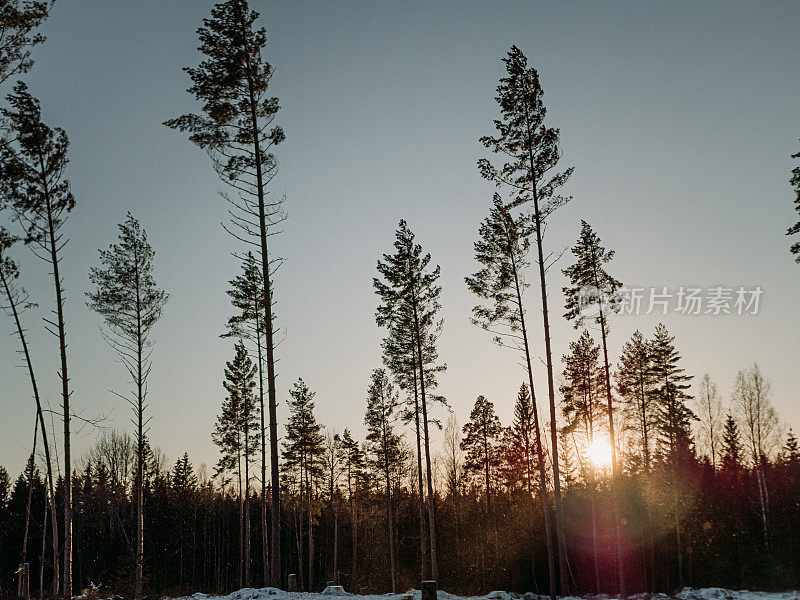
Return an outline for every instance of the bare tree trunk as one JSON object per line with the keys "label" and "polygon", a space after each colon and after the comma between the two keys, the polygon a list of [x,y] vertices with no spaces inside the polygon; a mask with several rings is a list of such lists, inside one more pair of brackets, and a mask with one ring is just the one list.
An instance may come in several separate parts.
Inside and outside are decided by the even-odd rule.
{"label": "bare tree trunk", "polygon": [[59,343],[61,391],[62,400],[64,433],[64,488],[65,492],[64,503],[64,547],[63,592],[65,600],[70,600],[72,596],[72,566],[73,542],[72,538],[73,518],[70,418],[70,399],[65,330],[63,289],[59,269],[58,253],[59,241],[56,235],[55,223],[49,187],[45,174],[47,170],[45,166],[44,157],[40,155],[39,159],[43,190],[45,196],[48,227],[48,242],[56,295],[56,323],[46,319],[47,324],[56,326]]}
{"label": "bare tree trunk", "polygon": [[312,591],[314,584],[314,546],[313,523],[313,474],[310,468],[307,470],[308,476],[308,541],[309,546],[308,569],[308,585],[307,590]]}
{"label": "bare tree trunk", "polygon": [[542,504],[548,555],[549,592],[551,600],[556,600],[555,552],[553,545],[553,537],[549,511],[544,454],[543,450],[539,423],[538,410],[533,382],[533,373],[522,301],[522,294],[516,262],[511,239],[509,238],[509,248],[515,282],[515,288],[521,328],[529,384],[530,388],[535,434],[535,438],[539,476],[540,499]]}
{"label": "bare tree trunk", "polygon": [[430,451],[429,429],[425,388],[424,362],[422,354],[422,344],[417,302],[412,278],[412,302],[419,375],[420,395],[421,402],[426,468],[427,490],[428,494],[427,501],[430,541],[430,547],[431,575],[434,580],[438,580],[438,567],[435,511],[434,502],[435,498],[433,490]]}
{"label": "bare tree trunk", "polygon": [[38,434],[38,423],[35,421],[33,445],[29,463],[28,474],[28,496],[26,506],[25,520],[21,560],[21,564],[25,564],[27,556],[27,543],[28,539],[31,510],[33,491],[33,477],[35,469],[35,456]]}
{"label": "bare tree trunk", "polygon": [[[419,499],[418,505],[420,540],[420,563],[421,581],[427,580],[427,571],[428,555],[427,548],[427,537],[425,525],[425,499],[423,489],[423,475],[420,422],[420,412],[417,381],[417,371],[414,365],[413,374],[415,412],[415,425],[417,460],[417,475]],[[416,366],[416,350],[412,347],[412,355]]]}
{"label": "bare tree trunk", "polygon": [[57,598],[59,590],[59,539],[53,470],[47,433],[38,388],[26,339],[17,308],[17,303],[12,295],[12,291],[4,274],[0,271],[0,277],[10,306],[22,347],[32,387],[39,423],[41,429],[46,462],[50,504],[52,532],[53,558],[53,597]]}
{"label": "bare tree trunk", "polygon": [[[263,175],[262,171],[260,141],[260,131],[257,114],[258,109],[256,100],[249,52],[244,51],[250,113],[250,128],[253,141],[253,152],[255,160],[262,273],[264,286],[266,353],[268,377],[269,428],[270,438],[272,495],[271,548],[271,564],[272,586],[280,587],[282,573],[281,566],[280,535],[280,487],[278,457],[278,438],[276,404],[274,343],[273,335],[272,296],[267,239],[267,230]],[[245,15],[239,11],[239,18],[245,39],[247,35],[245,28]]]}
{"label": "bare tree trunk", "polygon": [[268,549],[266,474],[266,443],[264,389],[263,364],[260,316],[259,318],[258,299],[255,304],[257,349],[259,389],[261,460],[261,517],[263,581],[265,586],[271,581]]}
{"label": "bare tree trunk", "polygon": [[[557,418],[555,404],[555,397],[553,367],[549,318],[546,285],[546,271],[543,254],[542,233],[542,222],[539,204],[535,164],[533,152],[533,143],[528,148],[536,236],[542,307],[543,325],[547,371],[551,443],[553,456],[552,457],[556,535],[558,549],[559,573],[562,594],[566,595],[568,591],[568,582],[566,558],[566,545],[564,535],[561,501],[560,482],[557,435]],[[526,125],[528,129],[528,138],[532,139],[529,116],[526,108]]]}

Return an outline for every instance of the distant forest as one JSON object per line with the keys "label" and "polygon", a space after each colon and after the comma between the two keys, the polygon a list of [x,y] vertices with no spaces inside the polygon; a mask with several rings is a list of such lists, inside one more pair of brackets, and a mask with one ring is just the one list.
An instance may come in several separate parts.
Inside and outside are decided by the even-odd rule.
{"label": "distant forest", "polygon": [[[17,336],[3,351],[19,353],[31,384],[31,399],[5,399],[4,409],[34,413],[31,460],[19,475],[0,467],[0,596],[15,596],[20,565],[28,564],[32,595],[70,598],[93,582],[132,598],[265,586],[286,587],[292,574],[299,590],[319,590],[331,581],[352,592],[403,591],[431,578],[450,592],[472,594],[498,589],[555,594],[668,592],[688,585],[780,589],[800,586],[800,446],[772,407],[769,378],[759,365],[741,366],[729,398],[722,398],[712,377],[685,371],[678,342],[663,324],[651,332],[617,332],[616,314],[633,310],[623,284],[612,275],[614,254],[586,220],[570,253],[557,258],[545,238],[547,220],[572,198],[559,194],[574,170],[560,165],[559,129],[549,126],[539,75],[515,45],[498,65],[497,118],[477,142],[488,154],[476,165],[479,175],[497,186],[483,222],[475,224],[475,271],[464,279],[476,302],[470,320],[520,368],[518,394],[508,399],[477,388],[469,419],[460,424],[436,385],[446,366],[436,346],[443,327],[439,268],[403,219],[386,243],[374,274],[375,323],[384,333],[381,362],[364,383],[364,408],[342,432],[327,427],[315,417],[315,392],[300,378],[280,400],[276,386],[278,323],[273,312],[278,264],[267,243],[285,218],[282,198],[269,191],[278,166],[274,152],[286,136],[276,121],[280,102],[268,93],[273,67],[266,61],[267,35],[246,0],[219,1],[198,30],[200,64],[184,69],[199,110],[164,122],[205,152],[226,190],[231,219],[226,225],[242,268],[230,276],[231,317],[215,326],[231,343],[231,359],[218,370],[225,390],[212,434],[220,459],[210,470],[194,468],[188,453],[170,465],[147,429],[155,410],[147,399],[153,337],[170,296],[155,280],[156,253],[144,228],[130,212],[119,226],[119,237],[97,255],[84,300],[102,324],[102,337],[129,377],[130,389],[115,399],[132,409],[133,432],[106,430],[86,454],[72,456],[73,392],[71,388],[64,280],[59,270],[69,231],[67,220],[76,203],[67,178],[69,138],[63,129],[43,123],[39,102],[20,78],[33,66],[30,49],[46,40],[36,30],[52,10],[52,2],[8,0],[0,7],[0,85],[5,93],[0,144],[0,300]],[[47,414],[39,394],[37,363],[25,339],[33,302],[52,309],[44,323],[59,351],[59,415]],[[52,298],[29,298],[15,253],[31,250],[52,279]],[[566,355],[553,356],[549,327],[561,317],[576,326]],[[744,300],[719,288],[707,298],[716,314],[729,312]],[[548,274],[558,258],[569,284],[560,292],[548,287]],[[493,402],[515,406],[511,423],[500,423]],[[800,213],[800,165],[788,177]],[[610,339],[627,340],[619,356],[609,354]],[[280,423],[275,408],[283,400],[290,414]],[[543,362],[547,377],[534,377],[534,362]],[[800,241],[789,247],[800,263]],[[800,221],[785,233],[800,235]]]}

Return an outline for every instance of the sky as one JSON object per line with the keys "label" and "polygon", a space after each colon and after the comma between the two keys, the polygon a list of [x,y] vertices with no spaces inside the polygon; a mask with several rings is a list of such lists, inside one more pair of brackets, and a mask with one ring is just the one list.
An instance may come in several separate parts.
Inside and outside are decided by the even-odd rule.
{"label": "sky", "polygon": [[[478,268],[471,249],[495,188],[478,175],[476,160],[488,155],[477,139],[493,132],[492,120],[499,115],[494,95],[504,56],[515,43],[539,72],[550,126],[561,129],[562,165],[576,168],[564,191],[574,199],[550,218],[544,244],[560,260],[548,271],[554,358],[559,376],[562,356],[580,332],[562,318],[564,269],[584,219],[617,254],[607,270],[630,288],[762,288],[758,314],[684,315],[675,312],[617,316],[611,325],[609,351],[614,363],[623,344],[637,328],[649,337],[658,321],[666,324],[695,383],[709,372],[727,404],[737,371],[757,362],[772,385],[771,399],[784,424],[800,428],[800,371],[798,364],[800,269],[789,254],[785,230],[798,219],[788,181],[800,135],[800,4],[794,2],[560,3],[252,2],[269,34],[265,56],[276,69],[270,89],[282,106],[276,118],[287,138],[275,151],[281,168],[270,193],[286,195],[284,232],[271,240],[273,253],[286,259],[275,279],[277,318],[282,331],[277,358],[280,433],[285,422],[288,388],[301,376],[315,392],[317,420],[336,432],[348,427],[361,439],[368,376],[381,362],[372,280],[380,254],[391,251],[397,221],[404,218],[441,270],[443,331],[438,352],[448,368],[439,385],[461,425],[480,393],[493,402],[502,421],[509,424],[516,392],[525,377],[516,354],[493,345],[490,336],[468,322],[474,301],[463,280]],[[156,328],[150,389],[151,443],[161,448],[171,464],[186,451],[194,465],[215,465],[218,454],[209,437],[223,397],[223,367],[233,357],[233,341],[219,337],[232,310],[225,289],[240,267],[232,255],[243,247],[220,226],[227,216],[220,185],[205,154],[161,122],[199,108],[186,91],[190,81],[181,68],[199,63],[196,30],[213,3],[190,0],[120,2],[59,0],[43,30],[48,40],[34,51],[36,65],[25,79],[42,104],[45,123],[65,128],[71,141],[68,173],[77,204],[64,230],[71,239],[62,256],[73,411],[86,420],[104,417],[103,428],[132,431],[129,408],[114,393],[130,390],[123,368],[100,336],[99,318],[85,306],[89,267],[98,265],[98,250],[114,242],[127,210],[141,221],[156,252],[156,279],[172,295]],[[9,319],[0,320],[0,463],[16,476],[30,452],[34,421],[33,400]],[[16,248],[24,285],[39,306],[23,315],[41,389],[51,407],[59,409],[58,341],[44,331],[42,320],[55,305],[49,269],[24,248]],[[525,299],[532,334],[537,398],[543,410],[547,391],[539,298],[532,287]],[[76,420],[75,455],[93,444],[102,430]]]}

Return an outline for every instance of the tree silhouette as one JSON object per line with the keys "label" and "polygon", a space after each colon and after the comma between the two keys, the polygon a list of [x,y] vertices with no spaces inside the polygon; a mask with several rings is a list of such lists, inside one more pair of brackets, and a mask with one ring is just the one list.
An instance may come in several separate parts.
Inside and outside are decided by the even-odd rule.
{"label": "tree silhouette", "polygon": [[86,294],[89,300],[86,304],[103,317],[105,322],[104,339],[117,354],[132,380],[135,388],[132,398],[118,393],[133,409],[136,429],[137,461],[136,488],[137,510],[134,598],[138,600],[142,595],[144,547],[144,496],[143,483],[145,464],[145,438],[150,417],[144,418],[147,407],[148,380],[152,365],[152,341],[149,335],[162,313],[169,296],[157,286],[153,273],[154,252],[148,241],[146,233],[134,217],[129,212],[125,222],[119,225],[119,242],[100,252],[101,267],[93,267],[88,275],[96,290]]}
{"label": "tree silhouette", "polygon": [[[382,303],[377,309],[376,320],[379,326],[386,326],[389,330],[385,350],[394,346],[400,351],[411,349],[416,365],[426,466],[428,518],[429,523],[431,574],[434,580],[438,579],[436,527],[430,445],[428,405],[432,374],[442,370],[444,366],[430,366],[437,357],[433,344],[441,328],[442,321],[438,317],[441,288],[437,283],[440,273],[439,265],[429,270],[431,255],[422,253],[422,246],[414,242],[415,236],[402,219],[395,234],[395,255],[383,254],[383,262],[378,260],[377,269],[383,279],[373,278],[374,288]],[[393,367],[397,362],[389,349],[388,362]],[[403,369],[401,364],[394,368]]]}
{"label": "tree silhouette", "polygon": [[[800,166],[797,166],[792,169],[792,174],[790,179],[790,183],[794,189],[795,193],[795,201],[794,199],[795,210],[800,214]],[[795,255],[795,261],[800,263],[800,241],[796,241],[790,248],[790,252]],[[800,234],[800,220],[787,230],[787,235],[791,236]],[[792,154],[792,158],[796,159],[800,159],[800,153]]]}
{"label": "tree silhouette", "polygon": [[262,56],[267,41],[265,28],[255,29],[258,13],[250,10],[246,0],[228,0],[216,4],[198,32],[201,45],[198,50],[206,57],[197,68],[185,68],[193,84],[187,91],[202,103],[203,115],[189,114],[164,122],[168,127],[189,133],[189,139],[207,152],[220,179],[232,188],[238,199],[230,198],[233,229],[227,229],[238,239],[256,245],[260,252],[262,276],[264,283],[264,319],[268,391],[272,494],[272,508],[269,576],[275,587],[281,584],[280,496],[272,304],[272,275],[267,240],[283,217],[281,209],[282,200],[267,202],[267,187],[277,173],[277,162],[271,150],[285,138],[283,129],[273,123],[279,107],[278,100],[266,94],[274,70]]}
{"label": "tree silhouette", "polygon": [[29,93],[26,84],[18,82],[7,97],[10,107],[2,110],[11,139],[0,150],[0,190],[6,204],[11,207],[14,218],[25,230],[25,242],[31,245],[35,255],[50,265],[54,281],[56,306],[54,319],[44,319],[48,330],[58,338],[60,358],[61,399],[63,412],[65,493],[64,502],[64,539],[63,594],[68,600],[72,595],[72,528],[73,520],[71,440],[70,421],[71,417],[64,304],[64,290],[60,270],[61,253],[67,241],[63,236],[62,228],[75,203],[68,181],[63,177],[67,163],[68,137],[61,128],[52,129],[42,122],[40,103]]}
{"label": "tree silhouette", "polygon": [[478,165],[481,176],[508,190],[512,197],[510,206],[532,205],[532,219],[536,241],[548,385],[555,510],[560,582],[563,595],[568,592],[568,571],[562,512],[558,452],[557,416],[546,277],[547,265],[542,240],[547,217],[570,199],[559,195],[557,191],[567,180],[574,169],[570,168],[560,173],[553,173],[561,156],[559,145],[559,130],[545,126],[546,109],[543,103],[543,93],[536,68],[528,68],[527,59],[518,47],[512,46],[504,60],[507,76],[500,79],[496,98],[502,118],[494,120],[497,136],[484,136],[480,140],[483,145],[508,160],[499,169],[487,159],[479,160]]}

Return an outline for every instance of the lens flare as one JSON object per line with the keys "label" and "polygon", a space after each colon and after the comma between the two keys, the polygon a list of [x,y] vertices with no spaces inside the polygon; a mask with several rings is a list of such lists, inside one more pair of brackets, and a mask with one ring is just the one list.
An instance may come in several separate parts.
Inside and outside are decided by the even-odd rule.
{"label": "lens flare", "polygon": [[611,447],[607,439],[598,437],[590,444],[588,451],[588,457],[593,466],[598,469],[605,469],[611,466],[612,462],[612,456]]}

